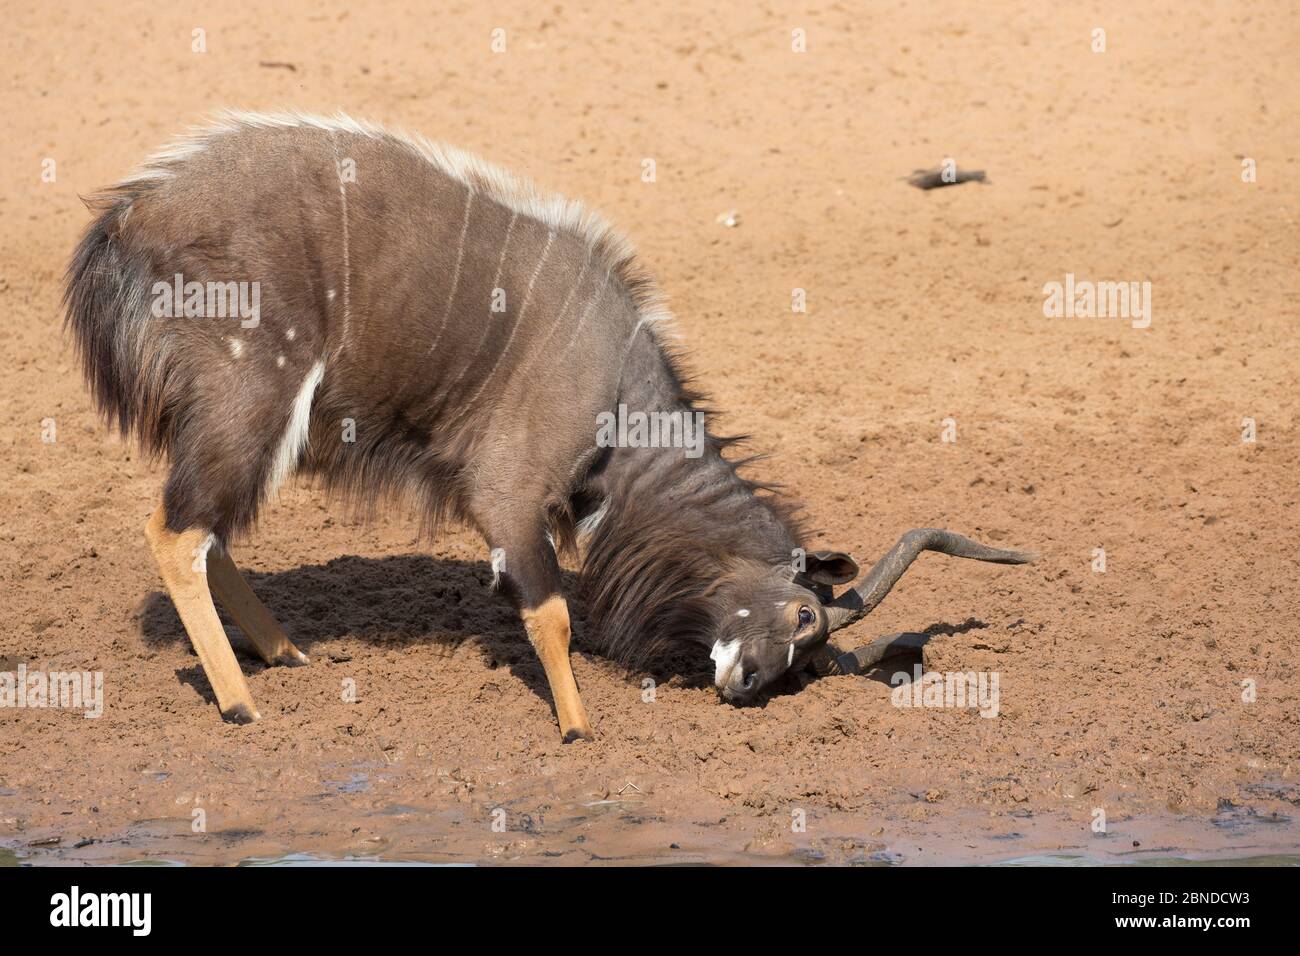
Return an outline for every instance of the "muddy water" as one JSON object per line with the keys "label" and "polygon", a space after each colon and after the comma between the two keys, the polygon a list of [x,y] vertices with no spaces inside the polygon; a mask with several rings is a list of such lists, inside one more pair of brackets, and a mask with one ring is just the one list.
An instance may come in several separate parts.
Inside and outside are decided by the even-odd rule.
{"label": "muddy water", "polygon": [[[1077,822],[1049,814],[961,812],[934,823],[865,820],[861,814],[817,814],[798,829],[793,821],[746,817],[702,805],[692,815],[629,786],[625,793],[602,799],[554,803],[527,810],[510,805],[445,808],[380,802],[348,826],[283,833],[276,822],[195,833],[191,816],[146,818],[101,838],[79,841],[51,830],[24,840],[0,839],[0,865],[264,865],[287,866],[352,865],[811,865],[900,866],[962,864],[1058,866],[1115,865],[1169,866],[1218,864],[1300,866],[1300,829],[1291,817],[1259,816],[1228,806],[1207,820],[1164,815],[1123,822],[1104,834],[1081,834]],[[332,782],[337,795],[365,795],[374,785],[374,774],[357,772]],[[299,809],[324,815],[339,810],[335,796],[323,795],[316,806]]]}

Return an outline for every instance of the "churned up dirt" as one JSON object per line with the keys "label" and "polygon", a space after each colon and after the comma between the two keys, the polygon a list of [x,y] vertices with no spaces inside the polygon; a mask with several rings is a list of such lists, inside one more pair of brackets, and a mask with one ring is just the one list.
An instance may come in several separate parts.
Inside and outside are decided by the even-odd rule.
{"label": "churned up dirt", "polygon": [[[3,5],[4,112],[0,204],[0,468],[0,672],[70,670],[102,673],[103,716],[56,708],[0,708],[0,857],[59,863],[152,859],[222,863],[289,855],[481,862],[955,862],[1060,853],[1098,858],[1294,854],[1300,846],[1298,387],[1300,114],[1297,7],[1155,3],[817,4],[785,12],[739,0],[703,4],[445,3],[152,4]],[[123,176],[151,149],[216,108],[340,110],[456,143],[599,208],[628,233],[670,297],[693,365],[733,430],[772,455],[753,469],[804,500],[820,546],[849,550],[868,565],[910,527],[939,526],[1042,555],[1033,567],[998,567],[928,555],[842,644],[897,631],[929,631],[925,668],[997,675],[999,710],[894,706],[890,675],[917,662],[895,659],[873,677],[829,678],[740,710],[718,702],[704,654],[680,654],[647,673],[629,672],[587,652],[579,616],[574,668],[599,740],[562,747],[542,674],[512,610],[489,593],[485,548],[473,533],[451,529],[431,548],[399,511],[364,526],[345,519],[312,487],[290,487],[236,554],[258,593],[313,660],[308,668],[263,668],[231,626],[264,721],[248,728],[223,724],[141,537],[165,476],[98,424],[61,326],[60,275],[87,214],[78,198]],[[1044,285],[1075,280],[1150,283],[1150,319],[1047,317]],[[988,179],[922,192],[906,178],[951,158]]]}

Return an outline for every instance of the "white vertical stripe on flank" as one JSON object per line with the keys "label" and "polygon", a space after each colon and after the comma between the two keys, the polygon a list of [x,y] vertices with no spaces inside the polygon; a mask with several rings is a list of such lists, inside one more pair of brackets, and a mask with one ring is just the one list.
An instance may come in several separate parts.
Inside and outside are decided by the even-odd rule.
{"label": "white vertical stripe on flank", "polygon": [[535,283],[539,276],[556,236],[556,232],[549,229],[547,239],[538,262],[530,278],[523,303],[522,302],[519,315],[521,319],[526,311],[532,295]]}
{"label": "white vertical stripe on flank", "polygon": [[[514,227],[518,216],[518,212],[512,212],[507,228],[492,285],[493,294],[500,286],[500,282],[505,260]],[[491,318],[491,310],[489,305],[489,318]],[[507,303],[507,312],[510,307]]]}
{"label": "white vertical stripe on flank", "polygon": [[547,339],[548,341],[563,317],[567,313],[574,296],[584,280],[590,265],[590,258],[584,258],[583,266],[574,285],[566,296],[557,314],[555,323],[550,333],[548,333]]}
{"label": "white vertical stripe on flank", "polygon": [[489,372],[482,380],[479,386],[462,407],[461,415],[467,409],[472,408],[475,401],[493,377],[502,360],[507,353],[523,321],[532,296],[534,286],[539,276],[556,235],[555,231],[548,231],[548,237],[538,262],[532,274],[515,322],[505,344]]}
{"label": "white vertical stripe on flank", "polygon": [[[450,398],[454,390],[469,368],[473,365],[491,333],[491,322],[494,315],[489,302],[488,326],[473,356],[466,362],[462,363],[459,373],[446,390],[445,395]],[[505,235],[492,285],[492,295],[500,286],[501,277],[514,226],[518,216],[518,212],[512,212]],[[507,312],[510,307],[507,302]]]}
{"label": "white vertical stripe on flank", "polygon": [[315,392],[323,376],[324,362],[317,361],[306,376],[294,400],[287,425],[272,464],[268,485],[268,496],[274,495],[295,467],[307,443],[311,407]]}
{"label": "white vertical stripe on flank", "polygon": [[338,181],[341,204],[343,271],[343,298],[344,326],[342,339],[335,352],[336,356],[347,343],[350,335],[350,248],[348,202],[346,187],[342,177],[341,160],[338,148],[336,131],[330,130],[330,136],[335,168],[335,175]]}
{"label": "white vertical stripe on flank", "polygon": [[441,338],[448,322],[458,288],[472,206],[475,193],[472,187],[467,187],[467,192],[456,260],[454,268],[451,286],[437,334],[431,342],[428,352],[433,352]]}
{"label": "white vertical stripe on flank", "polygon": [[516,381],[526,381],[525,376],[539,358],[545,354],[545,348],[558,330],[564,317],[568,313],[570,305],[575,295],[582,284],[589,269],[590,259],[584,259],[583,266],[575,283],[568,293],[556,315],[555,321],[543,340],[535,346],[531,354],[521,364],[519,368],[515,373]]}
{"label": "white vertical stripe on flank", "polygon": [[602,298],[610,280],[612,270],[607,270],[604,281],[595,295],[590,301],[582,314],[579,322],[574,331],[566,348],[566,353],[575,343],[588,317],[591,313],[598,301]]}

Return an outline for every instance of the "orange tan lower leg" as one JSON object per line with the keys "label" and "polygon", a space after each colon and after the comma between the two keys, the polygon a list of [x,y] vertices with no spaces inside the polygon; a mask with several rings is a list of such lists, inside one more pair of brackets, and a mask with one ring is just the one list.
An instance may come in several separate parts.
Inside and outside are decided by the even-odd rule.
{"label": "orange tan lower leg", "polygon": [[207,556],[208,583],[213,594],[256,648],[257,652],[267,664],[305,664],[310,661],[289,639],[273,616],[253,592],[228,553],[220,552],[214,548]]}
{"label": "orange tan lower leg", "polygon": [[544,668],[553,697],[563,740],[567,743],[580,738],[589,738],[593,736],[572,672],[569,659],[570,623],[566,602],[562,596],[554,595],[536,608],[522,610],[521,615],[530,639]]}
{"label": "orange tan lower leg", "polygon": [[162,577],[211,686],[222,714],[228,720],[244,723],[260,719],[245,678],[240,669],[213,603],[209,589],[206,563],[211,542],[209,532],[197,529],[175,533],[166,527],[164,509],[160,507],[146,524],[145,535],[159,566]]}

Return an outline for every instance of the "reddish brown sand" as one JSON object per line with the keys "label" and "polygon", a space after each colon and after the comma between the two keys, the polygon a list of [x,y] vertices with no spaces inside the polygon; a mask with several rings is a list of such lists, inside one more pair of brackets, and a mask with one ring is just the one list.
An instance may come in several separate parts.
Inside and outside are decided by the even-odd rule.
{"label": "reddish brown sand", "polygon": [[[727,1],[587,12],[584,4],[405,5],[292,3],[273,15],[228,4],[5,5],[0,300],[3,315],[0,666],[103,671],[107,709],[99,720],[64,710],[0,710],[0,845],[38,862],[171,859],[214,863],[293,853],[493,862],[997,860],[1054,850],[1098,856],[1293,853],[1300,841],[1297,511],[1298,209],[1300,14],[1293,3],[1249,10],[1178,2],[998,5],[969,13],[899,1],[857,12],[838,2],[787,16]],[[694,366],[735,429],[772,454],[755,472],[790,486],[829,545],[873,561],[908,527],[936,525],[1042,554],[1028,569],[925,556],[850,640],[936,625],[928,667],[999,673],[1001,713],[892,707],[886,675],[825,680],[742,710],[718,702],[702,651],[664,664],[652,703],[635,674],[585,652],[580,624],[573,665],[599,740],[562,747],[540,670],[510,609],[488,593],[484,546],[469,530],[419,542],[408,514],[354,523],[311,488],[290,488],[236,553],[261,596],[314,661],[303,669],[243,665],[265,720],[249,728],[223,724],[141,537],[165,475],[99,425],[60,327],[59,276],[87,214],[76,197],[114,180],[177,130],[221,106],[345,111],[462,145],[601,209],[629,233],[670,297]],[[1044,317],[1042,286],[1066,276],[1152,283],[1152,324]],[[902,178],[950,155],[991,181],[922,193]],[[793,287],[807,289],[808,314],[790,311]],[[791,53],[791,28],[807,29],[807,53]],[[507,53],[489,51],[492,28],[506,28]],[[190,52],[193,28],[205,28],[208,53]],[[1095,26],[1107,30],[1107,52],[1089,49]],[[1242,158],[1256,160],[1258,182],[1242,182]],[[1244,417],[1258,422],[1258,441],[1242,442]],[[43,159],[57,161],[57,181],[41,182]],[[941,442],[944,419],[956,420],[957,443]],[[1106,573],[1092,571],[1093,548],[1106,549]],[[656,182],[641,181],[643,158],[656,160]],[[57,441],[42,443],[42,420],[54,419]]]}

